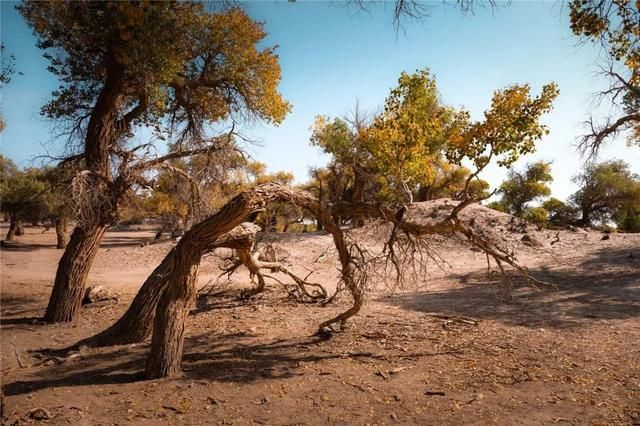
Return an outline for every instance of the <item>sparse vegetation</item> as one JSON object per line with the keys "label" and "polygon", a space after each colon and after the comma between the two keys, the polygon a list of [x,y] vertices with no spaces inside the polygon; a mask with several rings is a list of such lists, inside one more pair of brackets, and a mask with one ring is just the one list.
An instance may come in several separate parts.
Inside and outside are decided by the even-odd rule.
{"label": "sparse vegetation", "polygon": [[[280,86],[283,75],[275,41],[247,6],[232,2],[22,1],[14,18],[25,22],[58,84],[40,111],[53,125],[56,150],[27,163],[0,155],[0,208],[8,231],[2,245],[2,380],[1,423],[150,423],[375,424],[561,423],[634,424],[640,422],[638,353],[640,276],[640,177],[626,161],[596,158],[608,141],[623,135],[632,149],[638,142],[640,3],[626,0],[571,0],[565,7],[573,33],[584,41],[600,43],[609,88],[599,95],[611,105],[604,120],[590,119],[587,135],[576,135],[584,155],[568,188],[554,181],[554,161],[529,161],[559,120],[548,120],[561,90],[555,82],[515,83],[501,88],[481,87],[463,106],[448,103],[457,81],[426,68],[402,72],[375,109],[365,110],[359,102],[344,116],[332,108],[303,109],[309,145],[327,161],[310,169],[306,182],[291,171],[274,169],[247,144],[268,125],[280,125],[293,109],[282,93],[299,102],[300,87]],[[407,18],[428,19],[431,6],[414,0],[395,0],[392,20],[398,32]],[[12,84],[22,62],[1,45],[0,89]],[[357,10],[376,10],[381,4],[352,1]],[[472,13],[477,2],[458,1],[457,9]],[[325,7],[309,3],[259,7]],[[0,131],[15,136],[0,117]],[[298,59],[282,55],[289,69]],[[295,152],[283,152],[287,160],[297,161]],[[487,107],[478,114],[479,96]]]}

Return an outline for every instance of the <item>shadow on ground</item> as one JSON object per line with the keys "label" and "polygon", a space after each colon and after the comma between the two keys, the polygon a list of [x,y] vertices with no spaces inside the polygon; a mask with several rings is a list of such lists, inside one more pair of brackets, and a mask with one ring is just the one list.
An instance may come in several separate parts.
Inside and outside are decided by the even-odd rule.
{"label": "shadow on ground", "polygon": [[[41,318],[33,315],[33,314],[38,313],[42,310],[41,303],[42,303],[41,299],[35,296],[31,297],[19,296],[2,293],[0,300],[1,300],[1,307],[0,311],[1,315],[0,321],[0,325],[4,328],[9,325],[27,324],[31,324],[40,319]],[[24,317],[25,314],[31,314],[32,316],[28,317]]]}
{"label": "shadow on ground", "polygon": [[40,250],[45,249],[49,249],[56,248],[56,243],[48,244],[31,244],[23,243],[19,241],[7,241],[3,240],[0,244],[0,250],[10,252],[28,252]]}
{"label": "shadow on ground", "polygon": [[378,299],[382,302],[429,314],[441,314],[495,320],[510,324],[531,327],[545,326],[559,328],[576,327],[600,320],[610,320],[640,317],[640,250],[627,248],[616,250],[601,250],[577,264],[554,267],[542,267],[529,270],[530,274],[539,279],[556,285],[559,289],[537,291],[525,286],[522,279],[517,280],[520,285],[513,292],[513,301],[505,302],[498,296],[496,276],[487,277],[486,270],[450,277],[460,283],[459,287],[446,290],[404,294]]}
{"label": "shadow on ground", "polygon": [[[414,293],[380,299],[382,302],[429,314],[461,315],[530,327],[547,327],[564,328],[582,326],[594,321],[640,317],[640,254],[636,249],[601,250],[580,263],[550,269],[545,267],[529,271],[535,276],[558,285],[558,291],[536,291],[522,287],[515,290],[515,302],[509,303],[500,302],[496,297],[495,287],[489,284],[485,274],[479,272],[451,277],[461,285],[448,291]],[[345,357],[344,350],[330,349],[323,340],[317,337],[294,337],[266,342],[256,342],[256,336],[245,332],[208,331],[186,339],[183,367],[187,378],[239,383],[290,377],[306,374],[298,365],[307,362],[320,362]],[[3,389],[6,395],[23,395],[40,389],[65,386],[102,385],[127,383],[141,380],[149,347],[145,344],[118,348],[105,348],[93,353],[87,353],[58,365],[49,366],[32,372],[29,378],[4,385]],[[216,302],[195,308],[205,311],[213,308],[217,310],[231,309],[241,306],[235,299]],[[399,357],[424,356],[420,354],[402,353]],[[361,356],[372,357],[371,352]]]}
{"label": "shadow on ground", "polygon": [[122,247],[138,247],[148,239],[137,236],[124,236],[120,235],[114,236],[110,235],[106,235],[101,242],[100,247],[104,249]]}
{"label": "shadow on ground", "polygon": [[[260,380],[282,378],[303,374],[298,365],[303,362],[315,362],[342,357],[341,353],[330,353],[314,351],[314,346],[324,341],[318,337],[305,337],[277,340],[267,343],[255,343],[249,333],[232,333],[222,334],[207,333],[186,339],[183,366],[185,378],[244,383]],[[65,386],[102,385],[128,383],[143,380],[144,363],[150,347],[146,344],[117,349],[109,348],[97,354],[82,355],[81,359],[70,360],[62,364],[49,367],[37,372],[34,380],[13,382],[4,385],[3,390],[6,395],[22,395],[42,389]]]}

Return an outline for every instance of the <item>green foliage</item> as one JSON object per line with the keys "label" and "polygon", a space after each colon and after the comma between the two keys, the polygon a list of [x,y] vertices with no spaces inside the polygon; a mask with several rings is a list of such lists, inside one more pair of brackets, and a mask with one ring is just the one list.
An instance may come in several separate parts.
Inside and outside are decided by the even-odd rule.
{"label": "green foliage", "polygon": [[610,78],[610,88],[601,94],[610,99],[614,106],[621,106],[620,116],[614,119],[608,119],[604,125],[592,125],[591,133],[584,138],[583,146],[595,153],[605,139],[612,137],[621,132],[628,132],[628,142],[640,145],[640,2],[632,0],[573,0],[569,3],[571,27],[573,33],[599,45],[607,61],[605,74]]}
{"label": "green foliage", "polygon": [[454,127],[455,111],[441,103],[434,77],[425,69],[412,74],[402,73],[397,85],[386,99],[383,113],[376,117],[364,141],[381,188],[381,195],[392,199],[403,193],[405,198],[410,193],[415,192],[420,184],[431,183],[436,179],[436,169],[446,143]]}
{"label": "green foliage", "polygon": [[0,154],[0,183],[4,183],[6,180],[15,175],[18,174],[18,168],[14,162],[10,159]]}
{"label": "green foliage", "polygon": [[550,225],[559,226],[566,226],[572,223],[576,220],[576,210],[557,198],[552,197],[542,203],[542,208],[548,212],[548,221]]}
{"label": "green foliage", "polygon": [[541,161],[532,164],[528,164],[523,172],[519,172],[512,168],[509,171],[507,179],[501,184],[500,191],[502,195],[501,202],[506,207],[508,212],[518,217],[524,217],[527,204],[540,198],[550,195],[551,191],[548,185],[553,179],[551,172],[550,163]]}
{"label": "green foliage", "polygon": [[505,204],[502,200],[497,200],[499,201],[493,201],[487,204],[487,207],[492,209],[498,211],[505,213],[509,213],[509,206]]}
{"label": "green foliage", "polygon": [[586,165],[581,173],[574,177],[573,181],[579,186],[579,190],[570,197],[570,204],[583,214],[579,221],[581,225],[589,226],[595,223],[605,224],[609,221],[615,219],[617,214],[630,210],[640,210],[640,177],[631,172],[627,163],[621,160],[614,160],[596,164],[590,163]]}
{"label": "green foliage", "polygon": [[[471,175],[471,171],[465,167],[455,165],[443,160],[436,165],[435,176],[430,182],[420,185],[419,189],[414,199],[418,201],[424,201],[439,198],[449,198],[458,199],[462,197],[464,192],[467,181]],[[468,194],[471,198],[478,199],[486,198],[489,194],[489,182],[477,178],[470,181],[468,189]]]}
{"label": "green foliage", "polygon": [[549,132],[547,127],[539,122],[540,118],[551,110],[552,104],[559,93],[556,83],[543,86],[540,96],[531,98],[529,85],[514,85],[502,90],[497,90],[493,95],[491,108],[485,112],[483,121],[464,125],[464,118],[458,117],[459,127],[463,129],[449,141],[447,148],[447,158],[458,165],[464,158],[470,159],[478,169],[482,169],[495,157],[499,165],[507,167],[512,165],[520,156],[534,152],[536,142]]}
{"label": "green foliage", "polygon": [[634,208],[624,208],[617,212],[616,211],[615,220],[618,230],[622,232],[640,233],[640,209]]}
{"label": "green foliage", "polygon": [[103,1],[99,2],[61,1],[25,1],[17,8],[38,37],[38,46],[45,50],[45,57],[50,60],[49,70],[59,78],[61,85],[41,111],[47,116],[68,123],[70,131],[82,135],[91,118],[107,99],[98,98],[108,84],[116,109],[109,117],[118,121],[112,138],[121,143],[122,137],[131,131],[130,125],[143,125],[155,130],[161,136],[178,134],[180,143],[212,143],[206,136],[206,125],[233,117],[250,117],[280,124],[291,107],[276,90],[281,77],[277,56],[273,48],[258,48],[266,34],[261,23],[254,22],[243,10],[233,8],[217,13],[210,12],[204,3],[185,1]]}
{"label": "green foliage", "polygon": [[573,0],[569,3],[571,27],[574,34],[583,36],[593,41],[604,44],[609,55],[615,60],[621,62],[633,73],[631,83],[636,87],[640,85],[640,44],[638,40],[640,36],[640,3],[632,0]]}
{"label": "green foliage", "polygon": [[312,171],[312,178],[318,191],[318,196],[325,201],[359,201],[372,200],[375,189],[374,165],[372,156],[367,147],[366,141],[369,124],[356,107],[353,119],[348,120],[339,118],[333,119],[323,116],[317,116],[312,129],[311,144],[320,148],[326,153],[331,154],[332,159],[326,169]]}
{"label": "green foliage", "polygon": [[50,213],[49,207],[42,196],[48,186],[43,182],[41,174],[37,169],[28,169],[22,172],[17,171],[0,182],[0,198],[2,201],[1,207],[2,211],[19,220],[25,220],[31,222],[37,222],[47,217]]}
{"label": "green foliage", "polygon": [[[347,194],[352,187],[353,199],[364,199],[363,192],[369,193],[368,198],[384,201],[406,201],[410,199],[423,200],[441,196],[460,198],[467,196],[481,198],[487,196],[488,184],[476,176],[495,157],[501,166],[509,166],[522,155],[534,151],[536,142],[549,131],[545,126],[539,123],[541,116],[549,111],[558,91],[554,83],[544,86],[539,96],[531,97],[529,85],[516,85],[494,92],[491,108],[485,112],[484,121],[472,122],[469,113],[456,110],[441,103],[435,80],[427,69],[412,74],[402,73],[396,86],[385,101],[384,111],[376,116],[370,124],[356,119],[352,122],[324,117],[316,118],[311,141],[333,157],[329,168],[327,190]],[[475,168],[473,172],[461,166],[464,160],[470,160]]]}
{"label": "green foliage", "polygon": [[542,227],[546,226],[549,218],[547,210],[542,207],[530,207],[525,210],[523,216],[527,221]]}

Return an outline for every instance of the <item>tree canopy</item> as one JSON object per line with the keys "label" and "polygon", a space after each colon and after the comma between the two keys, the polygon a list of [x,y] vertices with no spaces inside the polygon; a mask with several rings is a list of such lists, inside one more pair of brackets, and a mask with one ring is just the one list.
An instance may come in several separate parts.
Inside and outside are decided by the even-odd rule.
{"label": "tree canopy", "polygon": [[[341,172],[332,174],[342,181],[338,186],[344,192],[346,185],[352,185],[354,193],[375,192],[374,199],[392,201],[423,200],[438,194],[446,194],[456,198],[485,197],[488,185],[478,179],[478,174],[494,159],[502,166],[509,166],[521,156],[535,150],[535,143],[548,133],[547,127],[539,122],[542,115],[549,112],[558,93],[557,87],[554,83],[543,86],[540,96],[531,97],[529,85],[515,85],[495,92],[490,109],[485,112],[484,120],[472,121],[469,112],[445,105],[440,98],[434,76],[426,69],[411,74],[403,72],[385,102],[384,110],[369,121],[334,119],[322,116],[316,119],[312,132],[311,142],[333,156],[329,169],[339,167]],[[473,164],[473,170],[462,167],[465,162]]]}
{"label": "tree canopy", "polygon": [[574,177],[574,181],[579,187],[578,191],[570,197],[570,201],[581,214],[579,221],[581,225],[588,226],[598,223],[605,223],[619,219],[625,220],[621,217],[640,211],[640,177],[629,170],[629,165],[622,160],[613,160],[597,164],[587,164],[581,173]]}
{"label": "tree canopy", "polygon": [[69,120],[69,131],[82,132],[97,105],[107,77],[117,80],[116,120],[124,136],[133,124],[142,124],[166,133],[174,131],[200,142],[205,135],[205,124],[241,114],[279,123],[290,108],[277,91],[281,71],[273,48],[258,49],[257,45],[266,35],[261,24],[254,22],[240,9],[234,8],[218,13],[208,13],[200,2],[65,2],[24,2],[19,9],[38,37],[38,46],[46,51],[45,56],[50,62],[49,70],[59,78],[61,86],[42,110],[49,118]]}
{"label": "tree canopy", "polygon": [[541,161],[535,163],[529,164],[525,167],[524,171],[520,172],[512,168],[509,170],[507,179],[500,186],[501,199],[498,205],[503,207],[505,211],[519,217],[524,217],[529,203],[550,195],[551,191],[549,183],[553,181],[550,164],[546,162]]}
{"label": "tree canopy", "polygon": [[588,121],[589,131],[581,140],[581,147],[592,155],[596,154],[604,142],[619,134],[626,134],[630,144],[640,144],[640,2],[631,0],[572,0],[569,5],[571,28],[574,33],[588,41],[600,44],[605,55],[605,62],[602,67],[604,75],[609,78],[610,86],[600,93],[601,97],[611,102],[615,108],[614,115],[598,122],[592,118]]}

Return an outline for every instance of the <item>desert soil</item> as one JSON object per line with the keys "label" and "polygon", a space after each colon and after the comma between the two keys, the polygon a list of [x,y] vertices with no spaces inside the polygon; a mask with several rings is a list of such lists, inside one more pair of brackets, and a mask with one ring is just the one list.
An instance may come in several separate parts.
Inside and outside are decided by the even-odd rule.
{"label": "desert soil", "polygon": [[[518,243],[518,258],[534,276],[557,285],[558,290],[538,290],[519,285],[508,302],[496,286],[496,275],[486,275],[486,258],[463,243],[434,240],[433,245],[449,264],[432,266],[418,290],[372,290],[364,310],[351,321],[348,329],[325,340],[314,335],[319,323],[349,306],[348,296],[327,307],[293,301],[280,284],[272,283],[265,295],[244,302],[238,291],[252,284],[246,272],[235,273],[222,294],[199,297],[188,322],[183,378],[147,381],[140,378],[149,344],[83,350],[66,359],[46,358],[41,349],[64,348],[107,327],[123,313],[143,281],[172,246],[172,242],[141,247],[140,242],[154,234],[150,229],[108,232],[90,276],[88,284],[103,286],[119,294],[119,301],[85,305],[76,324],[41,324],[61,250],[54,249],[55,234],[28,227],[18,247],[1,250],[1,368],[6,424],[38,423],[88,425],[154,424],[256,424],[279,425],[324,424],[516,425],[521,424],[640,424],[640,235],[611,234],[608,240],[596,232],[540,231],[534,234],[543,244],[537,249]],[[286,250],[292,269],[304,276],[308,270],[316,270],[311,279],[331,287],[337,274],[328,236],[318,234],[270,235],[276,246]],[[218,275],[219,259],[211,255],[203,261],[200,278],[201,287]]]}

